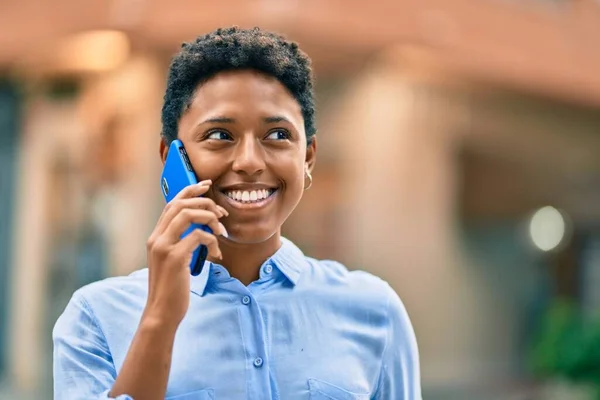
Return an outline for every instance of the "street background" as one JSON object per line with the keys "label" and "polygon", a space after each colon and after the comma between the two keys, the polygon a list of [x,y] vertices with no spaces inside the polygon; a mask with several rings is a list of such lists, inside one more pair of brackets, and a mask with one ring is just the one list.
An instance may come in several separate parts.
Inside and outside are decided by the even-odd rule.
{"label": "street background", "polygon": [[319,150],[313,185],[285,227],[285,234],[313,257],[338,259],[350,268],[371,271],[392,283],[411,315],[420,348],[424,400],[593,399],[600,384],[600,4],[594,0],[336,0],[225,0],[218,2],[182,0],[20,0],[0,3],[0,396],[12,399],[52,399],[52,326],[76,288],[104,277],[127,274],[145,266],[145,242],[164,204],[159,185],[161,166],[158,154],[161,104],[169,61],[182,43],[221,26],[261,27],[288,35],[312,57],[316,74]]}

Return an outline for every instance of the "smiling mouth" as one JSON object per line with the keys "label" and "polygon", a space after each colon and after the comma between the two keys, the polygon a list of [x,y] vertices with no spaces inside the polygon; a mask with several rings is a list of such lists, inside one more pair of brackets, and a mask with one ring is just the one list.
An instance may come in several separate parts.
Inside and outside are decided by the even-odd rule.
{"label": "smiling mouth", "polygon": [[260,204],[271,198],[278,190],[274,188],[269,189],[247,190],[227,190],[223,192],[228,199],[233,202],[241,204]]}

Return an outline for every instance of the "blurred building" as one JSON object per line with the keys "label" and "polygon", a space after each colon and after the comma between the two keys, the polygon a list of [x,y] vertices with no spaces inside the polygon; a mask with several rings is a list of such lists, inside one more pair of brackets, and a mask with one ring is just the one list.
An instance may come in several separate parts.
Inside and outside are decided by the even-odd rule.
{"label": "blurred building", "polygon": [[[424,399],[473,399],[540,398],[543,384],[531,373],[529,357],[543,316],[557,298],[570,298],[589,318],[600,311],[600,302],[595,292],[600,276],[600,112],[600,3],[593,0],[486,0],[357,1],[275,0],[196,2],[181,0],[53,1],[25,0],[0,4],[0,288],[0,374],[11,397],[51,398],[51,329],[75,288],[110,275],[126,274],[145,265],[145,242],[163,205],[157,178],[161,168],[158,151],[162,97],[169,60],[181,43],[223,25],[258,26],[289,35],[313,58],[317,77],[319,154],[314,184],[286,227],[286,234],[313,256],[339,259],[351,268],[365,269],[386,278],[401,296],[414,323],[421,352]],[[541,251],[530,216],[545,205],[560,211],[556,244]],[[541,241],[557,229],[549,218],[541,218]]]}

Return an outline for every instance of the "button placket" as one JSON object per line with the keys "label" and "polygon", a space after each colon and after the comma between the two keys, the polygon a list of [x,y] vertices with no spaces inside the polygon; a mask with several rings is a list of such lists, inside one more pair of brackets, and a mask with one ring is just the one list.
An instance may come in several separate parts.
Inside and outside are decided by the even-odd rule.
{"label": "button placket", "polygon": [[[258,299],[253,291],[257,285],[253,282],[248,287],[237,285],[238,300],[241,304],[239,316],[240,316],[241,328],[243,336],[244,346],[248,351],[246,360],[247,364],[251,369],[249,373],[254,384],[248,390],[248,394],[249,398],[271,398],[270,394],[272,390],[271,385],[267,356],[264,321]],[[264,266],[260,273],[264,273]],[[264,397],[266,393],[270,397]]]}

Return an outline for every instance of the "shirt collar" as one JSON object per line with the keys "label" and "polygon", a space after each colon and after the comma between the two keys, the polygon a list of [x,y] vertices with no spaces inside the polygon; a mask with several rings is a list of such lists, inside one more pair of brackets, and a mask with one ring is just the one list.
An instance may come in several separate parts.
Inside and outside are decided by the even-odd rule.
{"label": "shirt collar", "polygon": [[190,284],[191,288],[191,291],[201,296],[203,296],[211,273],[212,265],[211,261],[205,261],[200,273],[196,276],[191,276],[191,280]]}
{"label": "shirt collar", "polygon": [[273,263],[293,285],[296,285],[300,277],[302,272],[305,268],[307,263],[306,258],[302,251],[291,241],[281,236],[282,245],[278,251],[267,261]]}
{"label": "shirt collar", "polygon": [[[268,259],[265,263],[270,263],[279,269],[284,276],[295,286],[300,278],[302,272],[306,266],[307,262],[304,254],[293,242],[281,236],[282,245],[273,256]],[[206,287],[211,276],[211,271],[215,269],[211,262],[206,260],[199,275],[191,277],[191,291],[201,296],[205,294]]]}

